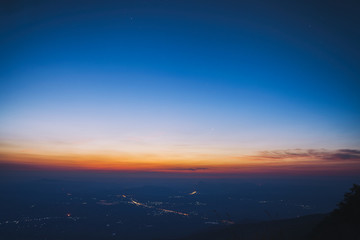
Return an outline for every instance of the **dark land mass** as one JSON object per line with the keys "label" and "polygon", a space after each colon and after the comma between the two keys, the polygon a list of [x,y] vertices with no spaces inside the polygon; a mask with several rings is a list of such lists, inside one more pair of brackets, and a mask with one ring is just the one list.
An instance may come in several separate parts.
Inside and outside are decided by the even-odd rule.
{"label": "dark land mass", "polygon": [[238,240],[259,240],[263,239],[290,240],[340,240],[344,239],[349,240],[360,240],[360,185],[354,184],[348,193],[345,193],[344,200],[339,203],[337,208],[328,214],[322,214],[310,215],[292,219],[272,221],[248,224],[237,224],[229,227],[216,229],[192,235],[186,238],[182,238],[182,240]]}
{"label": "dark land mass", "polygon": [[186,238],[181,239],[184,240],[231,240],[235,239],[248,240],[273,239],[282,240],[292,239],[293,240],[308,239],[312,231],[319,223],[325,219],[326,214],[317,214],[297,218],[289,219],[246,224],[238,224],[225,228],[218,228],[213,230],[192,235]]}
{"label": "dark land mass", "polygon": [[[328,214],[342,198],[343,194],[353,182],[357,182],[358,178],[313,179],[233,179],[180,179],[100,178],[86,178],[79,173],[73,176],[57,176],[55,172],[52,176],[17,177],[10,173],[11,178],[4,178],[0,183],[0,239],[13,240],[112,239],[130,240],[179,239],[306,239],[309,235],[315,239],[331,239],[327,235],[338,237],[332,239],[360,239],[351,237],[357,235],[351,230],[357,229],[359,211],[355,211],[357,200],[352,200],[354,193],[348,194],[336,213]],[[345,230],[349,234],[344,238],[342,234]],[[329,230],[339,231],[333,233]]]}

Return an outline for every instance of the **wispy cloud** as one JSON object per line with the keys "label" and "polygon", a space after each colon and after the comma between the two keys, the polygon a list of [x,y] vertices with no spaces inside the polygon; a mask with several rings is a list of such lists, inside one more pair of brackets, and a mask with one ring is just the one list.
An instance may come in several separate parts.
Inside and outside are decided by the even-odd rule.
{"label": "wispy cloud", "polygon": [[195,167],[187,168],[178,167],[174,168],[170,168],[165,170],[181,171],[196,171],[207,170],[210,168],[200,167]]}
{"label": "wispy cloud", "polygon": [[289,160],[293,159],[295,160],[299,160],[303,159],[323,161],[323,160],[330,161],[340,161],[344,160],[355,161],[360,161],[360,150],[354,149],[340,149],[336,150],[316,149],[290,149],[286,150],[262,151],[257,155],[253,156],[261,159],[284,160]]}

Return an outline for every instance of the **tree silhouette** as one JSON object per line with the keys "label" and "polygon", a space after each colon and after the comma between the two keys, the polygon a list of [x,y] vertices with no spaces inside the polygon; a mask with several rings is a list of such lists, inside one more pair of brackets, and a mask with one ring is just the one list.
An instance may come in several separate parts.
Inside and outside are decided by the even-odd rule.
{"label": "tree silhouette", "polygon": [[338,205],[338,209],[335,209],[332,213],[333,217],[334,217],[338,218],[347,223],[360,223],[360,185],[354,184],[350,191],[344,195],[344,200],[339,203]]}
{"label": "tree silhouette", "polygon": [[354,184],[349,192],[345,193],[344,198],[338,205],[338,208],[332,211],[330,215],[323,220],[314,230],[312,236],[313,239],[329,239],[333,240],[337,239],[358,240],[360,239],[360,185]]}

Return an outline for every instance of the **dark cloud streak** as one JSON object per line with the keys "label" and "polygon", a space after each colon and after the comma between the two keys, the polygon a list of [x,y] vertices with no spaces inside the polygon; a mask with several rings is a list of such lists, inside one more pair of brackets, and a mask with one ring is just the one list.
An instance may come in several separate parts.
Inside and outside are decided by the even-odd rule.
{"label": "dark cloud streak", "polygon": [[262,151],[257,157],[268,159],[277,159],[277,160],[294,158],[295,159],[312,159],[316,160],[335,161],[343,160],[354,161],[360,161],[360,150],[354,149],[345,149],[331,150],[321,149],[317,150],[313,149],[290,149],[288,150]]}
{"label": "dark cloud streak", "polygon": [[180,168],[176,168],[166,169],[166,170],[181,171],[195,171],[208,170],[209,168],[202,167],[188,168],[182,168],[178,167]]}

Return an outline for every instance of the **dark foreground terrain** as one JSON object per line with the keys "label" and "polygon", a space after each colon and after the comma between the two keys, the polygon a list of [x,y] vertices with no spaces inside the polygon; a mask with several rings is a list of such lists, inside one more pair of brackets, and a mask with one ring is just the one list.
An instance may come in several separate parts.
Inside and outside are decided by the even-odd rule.
{"label": "dark foreground terrain", "polygon": [[304,240],[308,239],[319,240],[340,240],[344,239],[349,240],[360,240],[360,185],[355,185],[345,194],[344,198],[338,205],[338,207],[329,214],[322,214],[312,215],[291,219],[264,222],[249,224],[237,224],[229,227],[216,229],[192,235],[182,239],[185,240],[255,240],[265,239],[288,240]]}
{"label": "dark foreground terrain", "polygon": [[[307,239],[314,230],[319,225],[318,239],[326,239],[322,233],[332,229],[347,229],[349,233],[355,227],[349,224],[341,226],[335,221],[329,221],[326,214],[336,207],[336,203],[340,202],[344,193],[355,179],[321,179],[316,181],[300,179],[232,179],[152,179],[124,178],[104,179],[100,178],[92,179],[81,176],[77,173],[76,177],[52,176],[17,179],[15,174],[11,173],[12,179],[0,182],[0,239],[13,240],[36,240],[119,239],[123,240],[172,239]],[[334,239],[352,239],[350,235],[345,238]],[[339,236],[334,233],[329,236]]]}
{"label": "dark foreground terrain", "polygon": [[205,240],[214,239],[212,240],[231,239],[257,240],[264,239],[272,239],[285,240],[289,239],[298,240],[309,239],[311,234],[313,230],[326,216],[325,214],[319,214],[315,215],[312,215],[291,219],[273,221],[269,221],[257,223],[247,224],[242,224],[234,225],[230,227],[226,228],[214,229],[210,231],[200,233],[192,235],[182,239],[185,240]]}

